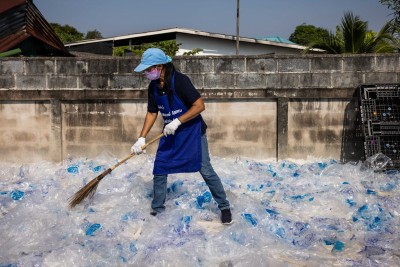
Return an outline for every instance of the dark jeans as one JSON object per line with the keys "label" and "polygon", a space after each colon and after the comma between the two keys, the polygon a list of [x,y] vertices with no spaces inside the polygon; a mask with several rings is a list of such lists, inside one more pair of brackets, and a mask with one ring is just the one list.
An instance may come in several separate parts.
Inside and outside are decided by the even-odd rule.
{"label": "dark jeans", "polygon": [[[220,179],[214,170],[210,162],[210,159],[208,147],[208,143],[206,135],[201,135],[202,161],[201,168],[199,172],[208,186],[214,199],[218,204],[220,210],[231,208],[229,202],[226,198],[226,194]],[[154,175],[153,182],[153,191],[154,195],[153,200],[151,206],[153,210],[157,212],[161,212],[165,210],[165,203],[167,191],[167,179],[168,175]]]}

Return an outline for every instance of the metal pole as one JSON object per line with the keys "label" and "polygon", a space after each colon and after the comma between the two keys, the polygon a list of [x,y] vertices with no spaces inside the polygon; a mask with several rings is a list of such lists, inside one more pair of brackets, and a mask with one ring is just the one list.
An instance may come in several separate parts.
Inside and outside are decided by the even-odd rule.
{"label": "metal pole", "polygon": [[237,0],[237,12],[236,29],[236,55],[239,55],[239,15],[240,11],[239,13],[240,0]]}

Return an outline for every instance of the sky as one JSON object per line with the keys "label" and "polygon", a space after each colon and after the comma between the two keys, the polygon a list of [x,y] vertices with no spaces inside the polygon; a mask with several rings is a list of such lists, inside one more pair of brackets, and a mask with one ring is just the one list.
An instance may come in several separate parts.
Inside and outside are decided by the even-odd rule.
{"label": "sky", "polygon": [[[155,0],[149,1],[133,0],[32,0],[48,22],[57,23],[63,25],[67,24],[74,27],[79,31],[85,34],[89,31],[98,30],[104,38],[122,35],[179,27],[183,28],[232,35],[236,35],[236,22],[237,0]],[[260,38],[270,36],[277,36],[288,39],[296,27],[304,23],[334,31],[336,26],[339,25],[345,12],[351,11],[354,15],[358,15],[362,20],[367,21],[370,30],[378,31],[391,17],[391,10],[377,0],[240,0],[239,32],[241,37]]]}

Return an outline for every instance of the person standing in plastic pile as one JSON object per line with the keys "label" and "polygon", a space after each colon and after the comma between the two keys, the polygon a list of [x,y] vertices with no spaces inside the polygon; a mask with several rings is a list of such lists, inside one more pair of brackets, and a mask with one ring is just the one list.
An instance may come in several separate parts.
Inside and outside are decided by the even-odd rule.
{"label": "person standing in plastic pile", "polygon": [[163,136],[160,140],[153,168],[153,199],[151,205],[151,215],[155,215],[165,210],[165,203],[167,191],[167,180],[168,174],[179,173],[199,172],[208,186],[215,201],[221,211],[221,223],[226,224],[232,223],[232,217],[230,209],[230,204],[226,197],[226,194],[220,179],[211,165],[206,134],[206,125],[200,113],[205,110],[205,104],[200,94],[187,76],[175,70],[171,57],[167,56],[160,48],[149,48],[143,53],[140,64],[133,70],[137,72],[143,72],[150,81],[148,88],[148,103],[147,112],[139,138],[131,148],[132,153],[138,154],[143,153],[141,148],[146,142],[146,137],[154,124],[159,111],[163,117],[164,121]]}

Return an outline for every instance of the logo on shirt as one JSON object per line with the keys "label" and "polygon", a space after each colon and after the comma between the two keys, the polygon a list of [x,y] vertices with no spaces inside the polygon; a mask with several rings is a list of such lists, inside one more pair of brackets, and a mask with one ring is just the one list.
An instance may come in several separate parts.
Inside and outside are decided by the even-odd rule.
{"label": "logo on shirt", "polygon": [[182,109],[180,109],[172,111],[172,115],[174,115],[182,112]]}

